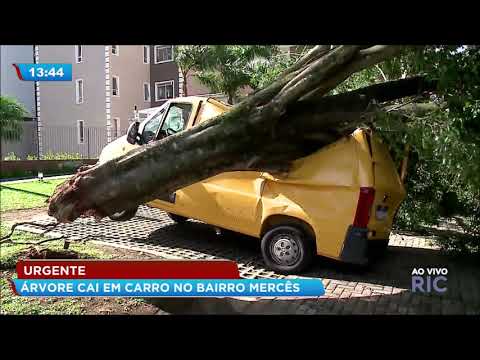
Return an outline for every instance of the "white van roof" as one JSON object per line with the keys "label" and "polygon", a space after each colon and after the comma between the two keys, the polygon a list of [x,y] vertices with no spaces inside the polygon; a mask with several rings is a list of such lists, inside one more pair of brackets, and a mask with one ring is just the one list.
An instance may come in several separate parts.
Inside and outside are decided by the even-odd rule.
{"label": "white van roof", "polygon": [[140,115],[141,114],[149,114],[156,111],[157,110],[162,106],[157,106],[159,107],[154,107],[140,110],[138,111]]}

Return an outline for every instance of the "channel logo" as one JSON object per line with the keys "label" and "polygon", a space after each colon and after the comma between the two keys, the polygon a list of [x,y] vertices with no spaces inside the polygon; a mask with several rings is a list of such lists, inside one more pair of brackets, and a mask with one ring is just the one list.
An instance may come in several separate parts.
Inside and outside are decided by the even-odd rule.
{"label": "channel logo", "polygon": [[447,282],[448,268],[414,268],[411,274],[412,276],[411,289],[413,293],[417,292],[424,293],[445,293],[447,290]]}

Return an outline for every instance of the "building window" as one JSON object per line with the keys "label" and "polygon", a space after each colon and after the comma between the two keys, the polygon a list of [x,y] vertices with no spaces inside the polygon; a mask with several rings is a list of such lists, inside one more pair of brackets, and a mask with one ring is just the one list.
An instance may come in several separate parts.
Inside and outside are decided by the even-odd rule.
{"label": "building window", "polygon": [[83,47],[80,45],[75,45],[75,55],[76,63],[82,63],[83,61]]}
{"label": "building window", "polygon": [[84,133],[84,121],[82,120],[77,120],[77,134],[78,144],[84,144],[84,138],[85,140]]}
{"label": "building window", "polygon": [[143,48],[143,63],[145,64],[149,64],[150,62],[150,46],[148,45],[144,45]]}
{"label": "building window", "polygon": [[155,64],[173,61],[173,45],[155,45],[154,50],[155,60]]}
{"label": "building window", "polygon": [[155,101],[159,101],[169,99],[174,97],[174,80],[169,80],[171,81],[155,82]]}
{"label": "building window", "polygon": [[144,101],[146,102],[150,102],[150,84],[146,82],[144,84],[143,82],[143,87]]}
{"label": "building window", "polygon": [[114,138],[118,138],[120,135],[120,118],[113,118],[113,130],[112,135]]}
{"label": "building window", "polygon": [[118,56],[119,54],[119,46],[117,45],[111,45],[111,53],[114,55]]}
{"label": "building window", "polygon": [[84,84],[83,79],[77,79],[76,82],[76,104],[82,104],[84,101]]}
{"label": "building window", "polygon": [[119,77],[117,76],[112,76],[112,96],[119,96]]}

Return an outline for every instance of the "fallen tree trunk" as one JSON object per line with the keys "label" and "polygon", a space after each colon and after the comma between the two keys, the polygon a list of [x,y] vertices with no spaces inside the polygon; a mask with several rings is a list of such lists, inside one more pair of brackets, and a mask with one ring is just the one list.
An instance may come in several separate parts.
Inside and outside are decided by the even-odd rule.
{"label": "fallen tree trunk", "polygon": [[365,49],[358,46],[342,46],[326,51],[324,47],[318,45],[289,69],[274,83],[250,96],[228,112],[188,130],[141,147],[121,157],[79,172],[67,182],[58,187],[50,200],[48,213],[62,223],[72,221],[81,216],[93,216],[101,218],[122,210],[132,208],[156,198],[161,198],[178,189],[226,171],[247,170],[258,170],[274,172],[286,171],[293,160],[302,157],[347,134],[360,124],[370,121],[379,108],[374,104],[417,94],[430,89],[435,85],[419,77],[377,85],[335,96],[322,97],[328,89],[336,86],[352,73],[377,63],[398,53],[402,48],[393,46],[375,46]]}

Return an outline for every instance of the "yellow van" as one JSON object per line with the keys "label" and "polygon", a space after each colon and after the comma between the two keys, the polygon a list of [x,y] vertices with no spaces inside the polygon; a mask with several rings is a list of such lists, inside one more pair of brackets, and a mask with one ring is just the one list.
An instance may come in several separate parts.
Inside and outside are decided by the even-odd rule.
{"label": "yellow van", "polygon": [[[178,190],[166,199],[156,199],[146,205],[165,210],[174,221],[182,222],[189,218],[200,220],[219,228],[241,233],[261,239],[261,249],[266,265],[277,272],[288,274],[300,272],[310,264],[316,254],[353,264],[365,264],[367,260],[367,250],[374,246],[386,248],[394,217],[406,194],[401,180],[385,144],[367,129],[358,129],[350,135],[308,156],[295,161],[290,172],[283,177],[275,177],[265,172],[244,171],[223,173]],[[150,113],[136,128],[133,144],[129,143],[126,135],[108,144],[103,150],[99,159],[100,164],[121,155],[136,147],[192,127],[204,121],[229,110],[229,106],[212,98],[200,97],[184,97],[170,100]],[[113,220],[122,221],[131,219],[138,209],[131,209],[111,216]]]}

